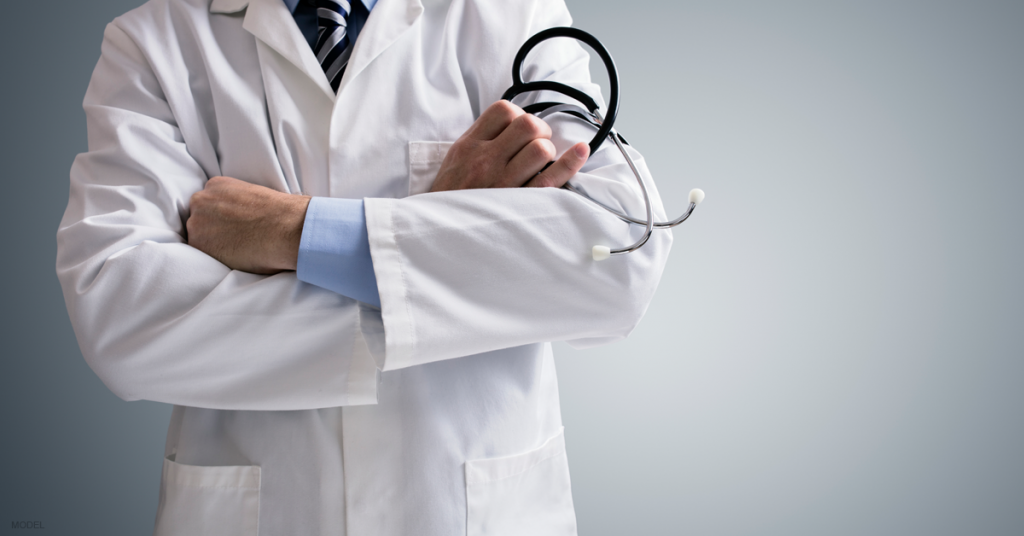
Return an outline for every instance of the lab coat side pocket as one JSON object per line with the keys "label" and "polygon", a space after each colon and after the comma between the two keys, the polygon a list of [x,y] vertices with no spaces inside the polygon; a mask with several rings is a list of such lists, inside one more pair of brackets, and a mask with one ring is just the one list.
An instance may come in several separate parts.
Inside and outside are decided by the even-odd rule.
{"label": "lab coat side pocket", "polygon": [[561,431],[538,448],[525,453],[506,457],[466,461],[467,515],[467,536],[498,535],[576,536],[577,532],[564,439],[565,434]]}
{"label": "lab coat side pocket", "polygon": [[409,144],[409,196],[428,192],[433,184],[442,163],[453,142],[443,142],[413,141]]}
{"label": "lab coat side pocket", "polygon": [[175,462],[173,454],[164,459],[160,496],[154,536],[214,536],[258,536],[261,473],[259,466],[220,466],[210,467],[186,465]]}

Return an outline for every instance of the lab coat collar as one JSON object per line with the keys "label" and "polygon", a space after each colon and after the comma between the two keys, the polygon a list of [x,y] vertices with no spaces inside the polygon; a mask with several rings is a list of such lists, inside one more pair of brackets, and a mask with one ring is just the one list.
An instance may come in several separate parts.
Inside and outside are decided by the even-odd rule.
{"label": "lab coat collar", "polygon": [[424,11],[422,0],[374,0],[374,5],[367,21],[360,33],[339,89],[339,94],[346,87],[351,79],[359,75],[370,63],[414,25]]}
{"label": "lab coat collar", "polygon": [[234,0],[237,2],[246,1],[248,5],[242,27],[297,67],[319,87],[334,102],[335,94],[308,43],[295,23],[285,4],[280,0]]}
{"label": "lab coat collar", "polygon": [[[213,0],[210,9],[211,13],[236,13],[248,7],[243,24],[244,28],[295,65],[320,87],[333,102],[336,96],[304,37],[294,23],[285,3],[280,0]],[[371,14],[361,32],[354,49],[339,90],[339,94],[351,79],[356,76],[415,23],[424,10],[421,0],[374,0]]]}
{"label": "lab coat collar", "polygon": [[[300,0],[284,0],[284,2],[288,7],[289,10],[294,13],[295,9],[297,5]],[[361,0],[362,4],[366,7],[368,11],[372,10],[377,0]]]}
{"label": "lab coat collar", "polygon": [[239,12],[247,6],[250,0],[213,0],[210,7],[210,13],[216,13],[223,14]]}
{"label": "lab coat collar", "polygon": [[[220,13],[222,14],[239,12],[248,5],[249,0],[213,0],[210,9],[211,13]],[[373,9],[378,0],[361,0],[368,11]],[[288,3],[290,9],[294,10],[294,5],[300,0],[294,0]]]}

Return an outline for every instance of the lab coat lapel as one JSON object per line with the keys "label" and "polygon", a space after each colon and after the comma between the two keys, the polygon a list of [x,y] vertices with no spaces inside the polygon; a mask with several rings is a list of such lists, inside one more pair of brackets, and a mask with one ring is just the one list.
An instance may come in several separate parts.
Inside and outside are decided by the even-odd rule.
{"label": "lab coat lapel", "polygon": [[297,67],[318,86],[334,102],[335,95],[322,69],[304,37],[298,28],[282,0],[249,0],[249,6],[242,27]]}
{"label": "lab coat lapel", "polygon": [[368,65],[412,27],[420,17],[424,10],[421,0],[379,0],[374,7],[365,25],[360,33],[339,89],[339,95],[348,84],[351,79],[359,75]]}

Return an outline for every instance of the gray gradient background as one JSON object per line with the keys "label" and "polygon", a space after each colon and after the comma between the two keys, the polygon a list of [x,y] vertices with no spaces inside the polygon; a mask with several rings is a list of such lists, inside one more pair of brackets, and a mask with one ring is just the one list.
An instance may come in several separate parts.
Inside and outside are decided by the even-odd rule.
{"label": "gray gradient background", "polygon": [[[661,288],[645,319],[628,341],[589,351],[556,347],[579,527],[583,536],[633,534],[752,535],[1024,535],[1024,353],[1021,216],[1018,209],[1024,190],[1024,2],[668,2],[569,1],[578,25],[601,37],[619,62],[623,82],[620,130],[645,154],[671,212],[682,210],[688,189],[702,186],[709,196],[692,221],[680,228]],[[82,97],[98,54],[103,25],[140,0],[3,3],[2,163],[8,191],[1,214],[5,251],[2,276],[0,528],[9,533],[11,520],[41,520],[48,534],[149,534],[152,528],[169,406],[147,402],[124,403],[106,390],[81,359],[54,273],[55,231],[66,202],[70,162],[86,147]]]}

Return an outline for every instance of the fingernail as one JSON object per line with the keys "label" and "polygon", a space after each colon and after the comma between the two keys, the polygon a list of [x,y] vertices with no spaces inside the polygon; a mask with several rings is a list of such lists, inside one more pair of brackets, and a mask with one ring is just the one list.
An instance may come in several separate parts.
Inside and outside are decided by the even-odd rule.
{"label": "fingernail", "polygon": [[589,147],[585,144],[577,144],[574,149],[575,149],[575,154],[580,158],[587,158],[589,151]]}

